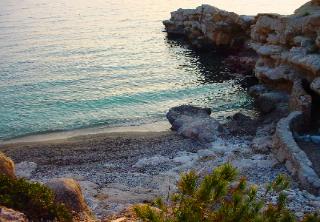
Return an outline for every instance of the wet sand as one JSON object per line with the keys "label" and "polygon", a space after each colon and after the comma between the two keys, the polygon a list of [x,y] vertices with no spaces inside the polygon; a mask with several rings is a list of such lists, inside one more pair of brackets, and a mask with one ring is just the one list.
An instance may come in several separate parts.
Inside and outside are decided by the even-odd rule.
{"label": "wet sand", "polygon": [[32,142],[40,142],[47,141],[60,140],[74,137],[92,135],[111,133],[115,133],[138,132],[158,132],[169,131],[171,126],[170,126],[169,122],[165,121],[160,121],[158,122],[148,123],[140,125],[132,126],[107,127],[99,127],[80,129],[67,131],[57,132],[46,133],[26,136],[8,140],[2,141],[0,139],[0,145],[17,143]]}

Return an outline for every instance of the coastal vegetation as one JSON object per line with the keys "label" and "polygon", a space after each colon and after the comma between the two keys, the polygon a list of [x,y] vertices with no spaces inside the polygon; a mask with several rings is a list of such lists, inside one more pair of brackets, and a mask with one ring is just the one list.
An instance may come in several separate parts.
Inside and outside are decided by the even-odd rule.
{"label": "coastal vegetation", "polygon": [[47,187],[39,183],[35,182],[28,181],[22,178],[17,179],[11,178],[4,174],[0,174],[0,205],[17,210],[23,213],[27,216],[29,220],[34,221],[72,221],[72,217],[71,214],[63,204],[59,204],[54,201],[55,197],[53,191]]}
{"label": "coastal vegetation", "polygon": [[[134,209],[138,217],[144,221],[159,222],[198,222],[202,221],[223,222],[243,221],[262,222],[293,222],[298,221],[293,212],[288,209],[286,205],[287,198],[284,191],[289,185],[288,179],[283,175],[279,175],[274,181],[267,185],[264,194],[259,196],[257,186],[248,184],[245,178],[238,178],[237,169],[228,163],[214,169],[213,172],[201,179],[194,170],[182,175],[177,185],[177,192],[170,196],[168,203],[164,202],[161,198],[157,199],[152,205],[137,205]],[[320,222],[320,216],[316,214],[308,215],[299,221],[308,222]],[[270,193],[277,195],[277,202],[273,204],[267,202],[267,198]]]}

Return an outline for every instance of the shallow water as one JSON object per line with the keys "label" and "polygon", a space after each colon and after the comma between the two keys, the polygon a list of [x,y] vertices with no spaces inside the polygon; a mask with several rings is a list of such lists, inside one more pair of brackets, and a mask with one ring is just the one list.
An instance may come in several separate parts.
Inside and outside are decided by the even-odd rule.
{"label": "shallow water", "polygon": [[[44,132],[101,126],[128,125],[165,119],[164,113],[172,106],[188,103],[211,107],[217,117],[221,118],[235,111],[250,109],[250,100],[243,89],[234,81],[220,76],[229,74],[229,70],[225,69],[221,63],[223,56],[212,53],[208,55],[198,54],[178,43],[167,39],[161,21],[169,17],[169,12],[180,7],[193,8],[204,2],[192,0],[158,1],[147,0],[143,1],[115,0],[58,0],[54,1],[44,0],[1,0],[0,11],[0,139],[5,139]],[[208,1],[208,3],[244,14],[253,14],[260,11],[272,11],[277,7],[277,12],[288,14],[304,1],[260,1],[245,0],[235,1]]]}

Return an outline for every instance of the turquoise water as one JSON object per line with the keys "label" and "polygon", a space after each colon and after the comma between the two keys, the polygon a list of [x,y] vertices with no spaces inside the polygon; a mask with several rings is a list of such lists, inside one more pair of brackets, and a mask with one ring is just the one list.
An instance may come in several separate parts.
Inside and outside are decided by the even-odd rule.
{"label": "turquoise water", "polygon": [[222,66],[221,61],[224,57],[213,52],[209,55],[197,54],[184,45],[166,38],[161,21],[169,17],[169,12],[180,7],[192,8],[202,3],[201,1],[175,0],[154,1],[104,0],[54,0],[1,0],[0,11],[0,140],[31,134],[100,126],[129,125],[164,120],[166,111],[173,106],[187,103],[214,108],[215,116],[221,118],[235,111],[250,109],[250,101],[245,92],[235,81],[220,76],[227,76],[230,72]]}

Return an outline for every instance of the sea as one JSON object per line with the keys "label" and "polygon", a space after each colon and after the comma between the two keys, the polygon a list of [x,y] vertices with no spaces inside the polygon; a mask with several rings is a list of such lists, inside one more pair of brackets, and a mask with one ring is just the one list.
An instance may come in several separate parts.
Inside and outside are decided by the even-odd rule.
{"label": "sea", "polygon": [[202,4],[209,4],[240,14],[254,15],[260,12],[270,12],[289,14],[296,8],[307,1],[304,0],[210,0],[206,1],[192,0],[28,0],[0,0],[0,141],[30,135],[97,127],[129,126],[164,121],[166,113],[170,107],[186,104],[212,108],[214,117],[222,120],[233,113],[241,111],[249,113],[252,108],[252,101],[238,81],[230,77],[234,74],[222,64],[226,55],[213,50],[209,52],[196,52],[181,40],[168,39],[161,21],[170,18],[170,12],[180,8],[194,8]]}

